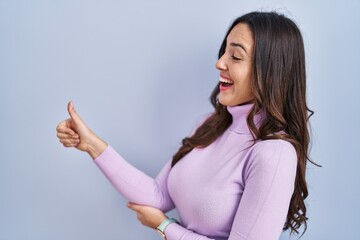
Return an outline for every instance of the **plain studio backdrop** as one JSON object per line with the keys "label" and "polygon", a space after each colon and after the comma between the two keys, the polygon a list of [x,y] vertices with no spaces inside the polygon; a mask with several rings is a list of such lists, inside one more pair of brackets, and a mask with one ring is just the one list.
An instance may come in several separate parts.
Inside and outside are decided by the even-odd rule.
{"label": "plain studio backdrop", "polygon": [[[219,73],[215,68],[219,46],[230,23],[238,16],[253,10],[276,10],[287,15],[297,23],[302,31],[306,47],[309,107],[316,112],[311,121],[313,138],[311,156],[322,168],[308,164],[309,196],[307,200],[309,223],[304,239],[335,239],[358,240],[360,190],[357,185],[360,181],[359,135],[360,131],[359,57],[360,53],[360,1],[214,1],[203,0],[193,1],[128,1],[114,0],[96,1],[74,0],[42,1],[0,0],[0,179],[0,240],[13,240],[34,239],[39,240],[158,239],[156,232],[140,225],[134,213],[126,207],[126,202],[105,178],[87,154],[63,147],[56,138],[55,129],[58,123],[68,117],[66,107],[68,101],[73,100],[77,110],[90,127],[135,166],[154,177],[180,146],[181,139],[191,132],[196,123],[212,110],[208,98],[219,77]],[[285,232],[280,239],[288,239],[289,233]],[[170,215],[177,216],[174,210]]]}

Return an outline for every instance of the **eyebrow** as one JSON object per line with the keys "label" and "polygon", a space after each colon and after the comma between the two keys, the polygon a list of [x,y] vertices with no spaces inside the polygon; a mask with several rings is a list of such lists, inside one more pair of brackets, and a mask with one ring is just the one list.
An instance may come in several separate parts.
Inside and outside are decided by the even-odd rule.
{"label": "eyebrow", "polygon": [[242,44],[238,43],[230,43],[230,45],[234,47],[238,47],[242,48],[245,52],[246,53],[247,53],[246,49]]}

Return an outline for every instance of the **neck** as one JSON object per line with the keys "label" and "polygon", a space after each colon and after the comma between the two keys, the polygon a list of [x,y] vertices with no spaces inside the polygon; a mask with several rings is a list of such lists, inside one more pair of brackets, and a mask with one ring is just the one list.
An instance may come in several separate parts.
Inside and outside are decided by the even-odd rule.
{"label": "neck", "polygon": [[[251,134],[251,130],[249,128],[247,124],[247,117],[249,113],[252,109],[254,105],[254,103],[246,103],[241,105],[235,106],[227,106],[228,113],[229,112],[232,116],[232,123],[229,127],[230,131],[240,134]],[[257,128],[259,128],[265,116],[261,113],[259,113],[254,116],[254,123]]]}

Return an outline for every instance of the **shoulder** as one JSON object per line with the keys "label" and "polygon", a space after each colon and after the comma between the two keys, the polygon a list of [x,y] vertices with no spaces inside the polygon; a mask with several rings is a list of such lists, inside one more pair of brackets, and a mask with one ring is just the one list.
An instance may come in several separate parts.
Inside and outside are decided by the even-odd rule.
{"label": "shoulder", "polygon": [[253,154],[268,155],[277,155],[275,154],[288,155],[294,157],[296,157],[296,151],[294,147],[290,142],[280,139],[268,139],[270,140],[266,140],[260,141],[254,144],[251,148]]}
{"label": "shoulder", "polygon": [[286,169],[296,171],[297,161],[297,155],[296,151],[294,147],[290,142],[280,139],[273,139],[269,140],[264,140],[258,142],[252,146],[248,153],[247,164],[247,170],[250,171],[254,169],[260,169],[268,171],[276,171],[280,168],[281,169]]}

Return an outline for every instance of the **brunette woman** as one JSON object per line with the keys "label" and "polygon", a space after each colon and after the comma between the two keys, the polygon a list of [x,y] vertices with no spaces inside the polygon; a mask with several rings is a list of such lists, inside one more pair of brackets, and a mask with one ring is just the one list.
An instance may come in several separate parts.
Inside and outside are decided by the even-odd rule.
{"label": "brunette woman", "polygon": [[[284,228],[296,233],[302,225],[306,229],[306,209],[304,201],[308,194],[305,176],[306,165],[309,160],[308,155],[309,138],[308,121],[313,112],[308,108],[306,101],[306,87],[305,58],[303,41],[300,31],[294,22],[283,15],[273,12],[251,12],[236,19],[230,27],[221,45],[216,67],[219,71],[219,81],[210,97],[214,111],[196,130],[192,135],[184,138],[180,148],[163,168],[154,180],[128,163],[109,145],[90,130],[75,110],[71,102],[67,105],[70,118],[60,123],[57,128],[57,135],[64,147],[74,147],[88,153],[118,191],[130,201],[128,207],[137,212],[138,218],[142,224],[158,230],[162,237],[169,240],[221,239],[238,240],[242,239],[261,240],[277,240]],[[180,220],[170,219],[164,214],[175,207],[178,211]]]}

